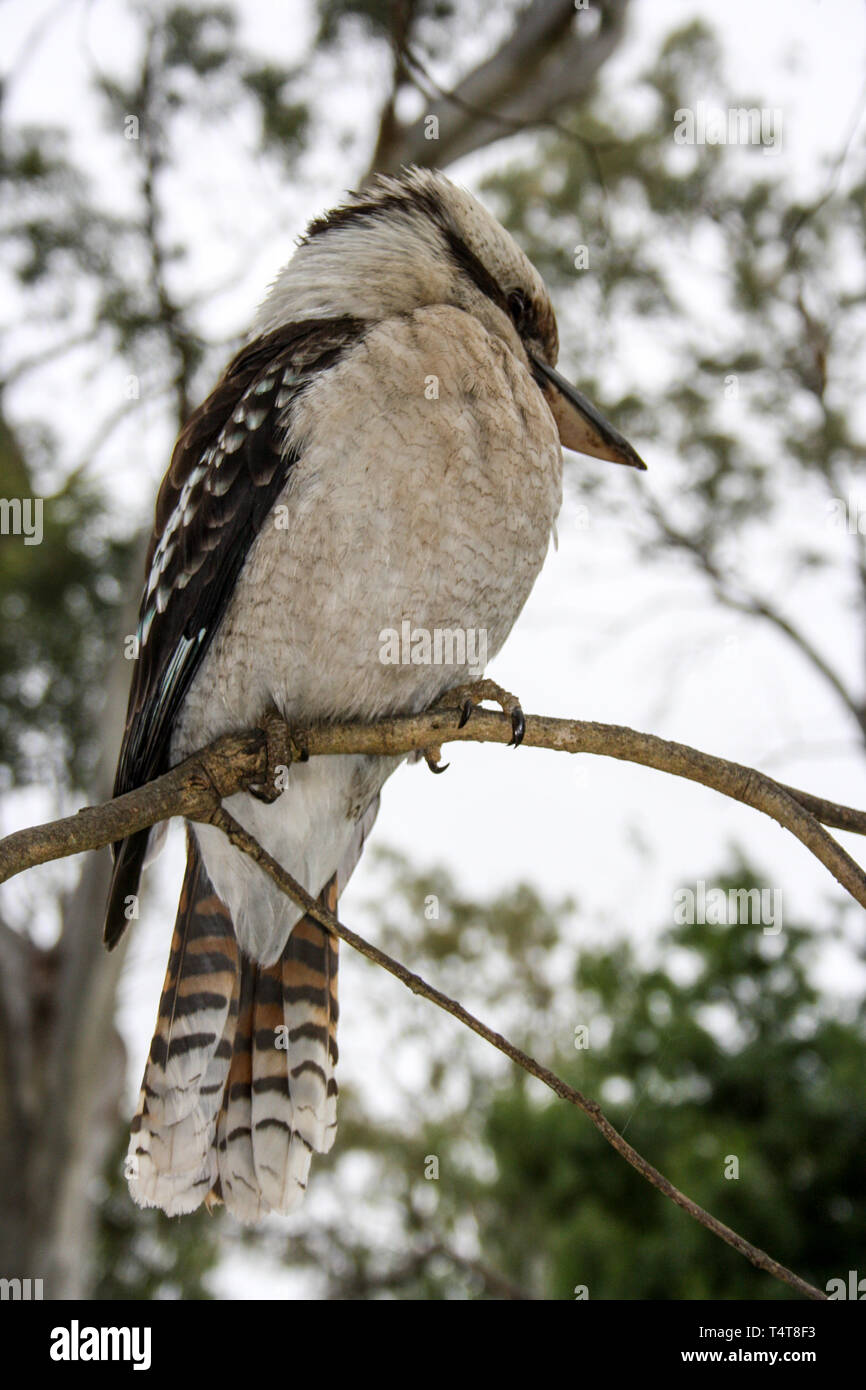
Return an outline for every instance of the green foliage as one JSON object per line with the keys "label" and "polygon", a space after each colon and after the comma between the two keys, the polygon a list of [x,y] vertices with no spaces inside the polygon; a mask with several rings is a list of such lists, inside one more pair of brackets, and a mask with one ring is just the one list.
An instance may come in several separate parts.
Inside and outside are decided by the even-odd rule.
{"label": "green foliage", "polygon": [[[786,923],[779,935],[765,935],[760,925],[676,925],[663,931],[650,965],[624,940],[581,949],[569,904],[549,905],[526,885],[487,904],[466,899],[439,870],[419,875],[393,857],[384,923],[373,933],[387,948],[499,1027],[603,1107],[613,1123],[644,1156],[703,1207],[820,1287],[856,1265],[866,1213],[866,1112],[860,1079],[866,1059],[866,1016],[820,995],[809,980],[819,934],[805,925]],[[366,1123],[353,1096],[343,1106],[336,1177],[318,1174],[317,1182],[337,1182],[346,1209],[347,1178],[364,1158],[366,1178],[349,1202],[363,1217],[310,1228],[287,1248],[287,1260],[327,1274],[330,1297],[442,1298],[527,1296],[567,1300],[584,1284],[591,1298],[776,1299],[789,1297],[787,1289],[753,1267],[656,1192],[610,1149],[582,1115],[512,1067],[501,1072],[471,1037],[422,1003],[393,1010],[379,1018],[383,1084],[395,1038],[410,1051],[415,1030],[426,1042],[411,1089],[403,1088],[400,1129]],[[730,870],[709,880],[722,890],[761,886],[755,870],[739,858]],[[439,896],[440,922],[419,927],[420,911],[433,890]],[[532,961],[571,960],[553,980]],[[438,1156],[439,1181],[425,1181],[425,1161]],[[574,1047],[574,1029],[587,1026],[589,1047]]]}
{"label": "green foliage", "polygon": [[397,32],[429,22],[441,27],[454,17],[456,7],[452,0],[411,0],[396,6],[392,0],[319,0],[318,7],[320,19],[318,41],[323,47],[335,43],[352,20],[361,24],[373,37],[388,39]]}
{"label": "green foliage", "polygon": [[[576,980],[582,1018],[610,1041],[577,1053],[562,1074],[585,1093],[602,1099],[615,1078],[628,1097],[605,1104],[607,1115],[636,1148],[700,1205],[820,1287],[855,1263],[866,1212],[862,1156],[866,1142],[866,1109],[855,1073],[863,1065],[866,1033],[862,1016],[829,1007],[808,982],[816,938],[809,929],[786,924],[779,937],[763,935],[760,927],[687,925],[668,930],[660,939],[661,965],[642,972],[630,946],[583,953]],[[719,1243],[665,1200],[648,1192],[642,1179],[609,1153],[600,1138],[562,1105],[536,1104],[524,1083],[492,1105],[486,1131],[499,1171],[487,1194],[492,1208],[514,1213],[506,1226],[491,1221],[486,1229],[495,1261],[523,1278],[536,1252],[542,1256],[547,1296],[566,1299],[576,1285],[587,1284],[592,1298],[761,1299],[794,1296]],[[745,864],[738,873],[712,879],[725,890],[757,882]],[[695,977],[682,982],[683,952]],[[728,1176],[735,1158],[739,1176]]]}
{"label": "green foliage", "polygon": [[[58,353],[57,331],[62,325],[71,345],[98,345],[100,360],[127,361],[143,382],[142,400],[174,391],[179,425],[194,402],[194,379],[203,361],[205,342],[195,327],[191,301],[175,289],[175,276],[187,250],[169,242],[162,223],[161,174],[173,157],[179,121],[207,121],[228,111],[254,109],[260,125],[260,149],[276,154],[283,168],[300,152],[307,135],[308,108],[292,95],[298,74],[271,62],[265,65],[239,42],[233,7],[161,6],[135,12],[143,49],[142,63],[122,78],[107,71],[95,77],[111,134],[139,164],[141,214],[120,217],[97,206],[91,185],[72,162],[64,137],[56,129],[0,123],[0,188],[3,194],[2,232],[22,317],[44,323],[56,336],[41,350],[12,363],[14,376],[25,376]],[[43,498],[44,535],[42,545],[24,546],[21,536],[0,537],[0,779],[7,786],[41,782],[54,787],[91,787],[98,754],[104,674],[118,648],[119,604],[126,590],[133,545],[112,523],[108,494],[85,469],[76,469],[46,494],[43,479],[69,468],[60,439],[43,424],[17,423],[15,433],[0,420],[0,495],[6,498]],[[123,140],[128,120],[139,121],[135,139]]]}
{"label": "green foliage", "polygon": [[264,63],[241,42],[236,10],[226,6],[180,6],[171,6],[147,15],[143,34],[146,56],[145,65],[125,81],[109,76],[100,78],[99,86],[116,130],[130,113],[141,118],[141,139],[160,163],[171,156],[175,116],[207,123],[252,104],[260,126],[259,151],[277,155],[282,165],[289,169],[304,147],[310,113],[306,102],[291,95],[301,75],[297,70],[271,62]]}
{"label": "green foliage", "polygon": [[243,84],[255,95],[261,110],[262,147],[279,153],[288,164],[303,147],[310,118],[309,108],[303,101],[285,100],[285,93],[292,80],[292,74],[287,70],[272,64],[250,67],[243,75]]}
{"label": "green foliage", "polygon": [[[91,782],[103,735],[100,720],[105,669],[114,646],[116,614],[130,557],[130,543],[113,537],[103,498],[82,474],[72,474],[55,494],[42,497],[42,543],[27,546],[23,535],[0,536],[0,780],[7,786],[34,783],[58,787],[86,788]],[[38,498],[41,493],[33,473],[9,428],[0,416],[0,494],[9,499]]]}
{"label": "green foliage", "polygon": [[[850,398],[850,362],[866,348],[866,240],[862,197],[838,191],[838,169],[827,170],[827,191],[806,204],[792,199],[788,182],[759,148],[720,145],[680,146],[673,139],[677,112],[701,100],[724,108],[762,106],[761,96],[732,92],[724,77],[718,44],[706,26],[695,23],[669,36],[629,102],[640,99],[640,120],[626,113],[609,87],[568,122],[574,133],[545,135],[531,161],[516,160],[486,179],[486,190],[503,219],[553,286],[567,361],[576,364],[582,384],[676,484],[653,502],[644,552],[676,551],[713,579],[717,596],[734,601],[762,588],[757,569],[769,553],[779,568],[778,594],[784,594],[814,569],[833,566],[854,599],[857,621],[866,617],[859,577],[860,542],[824,525],[812,540],[775,552],[767,521],[789,504],[796,486],[810,486],[809,513],[815,517],[815,487],[829,506],[846,496],[866,462],[866,445],[853,414],[839,404]],[[633,325],[651,357],[654,333],[663,346],[661,378],[611,400],[597,367],[607,356],[622,357],[623,325]],[[846,175],[863,185],[866,149],[862,140],[849,150]],[[698,317],[691,286],[709,287],[718,307],[709,318]],[[744,607],[764,618],[785,606],[775,595],[767,603]],[[575,270],[574,246],[589,247],[589,271]],[[603,498],[610,478],[586,482]]]}
{"label": "green foliage", "polygon": [[195,9],[185,6],[176,6],[169,9],[163,21],[164,41],[163,66],[167,69],[189,68],[200,77],[205,77],[223,67],[229,62],[236,39],[237,16],[230,6],[206,6]]}
{"label": "green foliage", "polygon": [[52,291],[50,316],[55,322],[70,319],[76,301],[75,290],[85,277],[112,278],[114,265],[114,241],[122,230],[117,218],[95,208],[87,181],[69,158],[65,134],[50,127],[16,127],[0,122],[0,189],[3,212],[0,228],[11,272],[19,285],[30,291]]}

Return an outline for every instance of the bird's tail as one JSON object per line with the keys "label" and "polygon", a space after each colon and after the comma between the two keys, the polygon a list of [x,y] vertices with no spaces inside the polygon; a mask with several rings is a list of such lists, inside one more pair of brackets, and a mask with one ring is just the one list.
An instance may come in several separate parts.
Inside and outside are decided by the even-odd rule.
{"label": "bird's tail", "polygon": [[[187,867],[155,1032],[130,1141],[126,1172],[136,1202],[177,1214],[223,1202],[238,1219],[251,1222],[270,1211],[287,1212],[299,1202],[306,1186],[311,1154],[330,1150],[336,1134],[336,1046],[338,941],[308,915],[295,925],[280,961],[265,969],[241,955],[228,911],[212,889],[193,834],[189,832]],[[321,892],[319,901],[336,910],[336,874]]]}

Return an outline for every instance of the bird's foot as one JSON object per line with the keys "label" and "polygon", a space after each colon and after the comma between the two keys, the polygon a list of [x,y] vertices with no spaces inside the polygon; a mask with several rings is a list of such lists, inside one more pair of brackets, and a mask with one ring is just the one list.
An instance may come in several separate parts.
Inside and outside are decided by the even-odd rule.
{"label": "bird's foot", "polygon": [[445,693],[433,708],[438,709],[447,709],[456,708],[460,710],[460,719],[457,728],[463,728],[469,720],[473,709],[484,701],[491,701],[498,704],[504,713],[511,718],[512,737],[508,745],[517,747],[521,742],[525,733],[525,720],[519,699],[488,678],[455,687]]}
{"label": "bird's foot", "polygon": [[289,767],[294,762],[306,762],[309,757],[308,750],[296,742],[285,721],[276,709],[269,709],[257,724],[265,736],[267,757],[265,778],[262,783],[248,785],[247,789],[252,796],[266,804],[272,804],[282,793],[288,784]]}

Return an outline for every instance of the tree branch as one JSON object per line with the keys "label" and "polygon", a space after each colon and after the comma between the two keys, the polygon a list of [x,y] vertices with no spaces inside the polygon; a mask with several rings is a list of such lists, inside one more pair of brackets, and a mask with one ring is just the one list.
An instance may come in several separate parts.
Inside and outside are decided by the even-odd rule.
{"label": "tree branch", "polygon": [[[146,786],[98,806],[85,807],[76,815],[13,833],[0,842],[0,883],[29,867],[106,845],[176,815],[207,822],[225,797],[271,779],[274,769],[311,756],[333,754],[400,755],[454,741],[508,743],[513,735],[510,718],[477,708],[464,728],[458,728],[459,711],[440,708],[420,715],[396,717],[373,724],[325,724],[294,731],[276,717],[269,720],[267,735],[262,729],[224,736]],[[819,822],[866,834],[866,813],[790,788],[749,767],[718,758],[695,749],[620,726],[527,715],[524,746],[613,757],[695,781],[767,814],[796,836],[858,902],[866,908],[866,874]]]}
{"label": "tree branch", "polygon": [[747,590],[737,595],[732,578],[724,573],[700,538],[676,527],[664,511],[657,499],[650,499],[648,505],[664,539],[671,548],[686,552],[711,582],[714,595],[723,605],[746,616],[759,618],[769,623],[785,636],[837,695],[857,723],[861,735],[866,735],[866,706],[857,700],[840,675],[801,629],[763,596]]}
{"label": "tree branch", "polygon": [[[365,180],[375,171],[390,172],[410,163],[443,167],[516,131],[546,124],[562,108],[586,98],[598,74],[622,38],[628,0],[604,0],[594,7],[601,17],[593,33],[576,33],[574,0],[533,0],[518,18],[515,27],[496,54],[466,75],[451,92],[443,92],[420,119],[405,127],[393,118],[393,92],[383,111],[375,156]],[[438,123],[438,139],[430,141],[425,121],[433,115]],[[409,71],[418,64],[407,51],[403,53]]]}

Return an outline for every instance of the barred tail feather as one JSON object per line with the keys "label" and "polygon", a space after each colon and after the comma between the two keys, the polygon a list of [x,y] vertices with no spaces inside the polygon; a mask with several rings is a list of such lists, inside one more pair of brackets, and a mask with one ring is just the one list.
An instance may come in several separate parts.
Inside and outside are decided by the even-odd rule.
{"label": "barred tail feather", "polygon": [[[312,1152],[328,1152],[336,1134],[337,940],[307,915],[296,924],[280,960],[266,969],[240,955],[228,910],[214,893],[193,838],[189,836],[187,867],[160,1009],[131,1138],[127,1171],[132,1195],[138,1203],[178,1214],[223,1202],[236,1218],[250,1223],[270,1211],[285,1213],[298,1204],[306,1187]],[[333,911],[338,897],[336,874],[319,897]]]}
{"label": "barred tail feather", "polygon": [[[337,942],[307,915],[296,924],[280,960],[269,968],[244,964],[245,977],[232,1063],[217,1131],[219,1182],[213,1197],[220,1197],[240,1220],[254,1221],[267,1211],[289,1212],[299,1203],[306,1188],[312,1153],[330,1149],[336,1132],[336,1106]],[[336,905],[336,881],[334,877],[319,898],[333,909]]]}
{"label": "barred tail feather", "polygon": [[132,1197],[143,1206],[158,1206],[170,1214],[192,1211],[205,1199],[217,1173],[211,1138],[229,1067],[237,1018],[240,968],[238,948],[228,911],[213,891],[193,839],[189,835],[187,864],[164,987],[130,1142],[127,1169]]}
{"label": "barred tail feather", "polygon": [[256,966],[244,960],[241,975],[238,1022],[234,1038],[234,1046],[214,1136],[214,1155],[217,1161],[217,1170],[209,1196],[209,1205],[224,1203],[237,1218],[246,1222],[256,1221],[263,1213],[261,1198],[256,1179],[252,1148],[251,1088],[252,1078],[252,1021],[255,1002]]}

